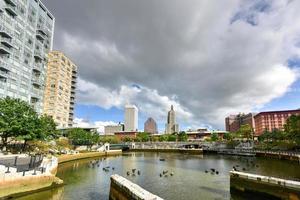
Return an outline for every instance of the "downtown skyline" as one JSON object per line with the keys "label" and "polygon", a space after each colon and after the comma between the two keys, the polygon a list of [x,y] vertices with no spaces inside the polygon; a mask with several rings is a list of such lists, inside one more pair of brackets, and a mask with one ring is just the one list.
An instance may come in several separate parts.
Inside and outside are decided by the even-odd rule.
{"label": "downtown skyline", "polygon": [[[89,5],[82,1],[72,1],[44,0],[45,5],[53,12],[56,18],[56,27],[54,41],[54,49],[59,49],[65,52],[79,65],[78,98],[75,114],[77,122],[88,120],[92,123],[105,124],[113,122],[117,123],[123,120],[123,108],[127,101],[138,106],[140,112],[139,129],[142,129],[144,121],[149,117],[153,117],[157,122],[159,131],[163,131],[169,106],[173,103],[177,110],[178,122],[183,130],[189,127],[210,127],[214,129],[224,129],[224,118],[229,114],[291,109],[299,108],[300,87],[299,78],[299,40],[300,26],[292,21],[299,16],[296,9],[300,7],[299,2],[273,1],[234,1],[225,5],[220,5],[215,1],[193,1],[183,4],[179,1],[171,4],[170,1],[161,1],[145,2],[129,1],[121,8],[112,2],[90,0]],[[72,2],[72,9],[65,13],[65,8]],[[176,49],[171,45],[176,42]],[[176,13],[170,10],[179,10]]]}

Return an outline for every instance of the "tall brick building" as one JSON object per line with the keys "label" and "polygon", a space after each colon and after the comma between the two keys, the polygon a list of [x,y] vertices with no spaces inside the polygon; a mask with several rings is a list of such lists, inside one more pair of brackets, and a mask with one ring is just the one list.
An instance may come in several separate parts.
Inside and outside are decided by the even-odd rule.
{"label": "tall brick building", "polygon": [[243,124],[244,125],[249,124],[254,131],[255,131],[255,129],[254,114],[252,113],[247,113],[249,114],[245,114],[231,115],[225,118],[225,123],[226,131],[231,132],[237,132]]}
{"label": "tall brick building", "polygon": [[258,114],[254,117],[255,125],[255,135],[258,136],[262,134],[266,131],[272,131],[276,129],[279,130],[283,130],[284,128],[284,123],[285,125],[287,119],[292,115],[300,115],[300,109],[296,110],[292,110],[278,111],[274,111],[262,112]]}

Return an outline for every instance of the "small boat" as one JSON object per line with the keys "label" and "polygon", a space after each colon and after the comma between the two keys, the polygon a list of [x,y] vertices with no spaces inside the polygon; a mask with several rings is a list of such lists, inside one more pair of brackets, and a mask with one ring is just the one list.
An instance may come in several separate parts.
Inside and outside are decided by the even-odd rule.
{"label": "small boat", "polygon": [[165,161],[165,158],[161,158],[158,160],[162,161]]}

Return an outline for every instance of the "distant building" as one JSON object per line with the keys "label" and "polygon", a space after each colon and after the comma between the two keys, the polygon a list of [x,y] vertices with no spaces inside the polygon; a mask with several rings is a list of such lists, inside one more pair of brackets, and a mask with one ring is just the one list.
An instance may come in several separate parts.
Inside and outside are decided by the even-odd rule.
{"label": "distant building", "polygon": [[125,117],[124,130],[127,131],[137,131],[138,129],[138,108],[134,105],[126,105],[125,108]]}
{"label": "distant building", "polygon": [[150,117],[151,118],[148,118],[144,124],[144,132],[150,133],[152,134],[156,134],[158,133],[157,129],[157,125],[154,119]]}
{"label": "distant building", "polygon": [[114,125],[109,125],[104,127],[104,131],[105,135],[113,135],[117,132],[121,132],[124,131],[124,124],[118,123],[120,124]]}
{"label": "distant building", "polygon": [[186,131],[186,133],[188,137],[188,141],[204,141],[206,139],[210,139],[212,134],[215,133],[217,134],[219,139],[223,139],[225,133],[229,133],[227,131],[223,131],[217,130],[218,131],[213,130],[213,131],[205,129],[201,128],[203,129],[191,130]]}
{"label": "distant building", "polygon": [[290,110],[278,111],[274,111],[262,112],[258,114],[254,117],[255,123],[255,135],[258,136],[262,134],[266,131],[281,130],[283,130],[287,119],[292,115],[300,115],[300,109],[296,110]]}
{"label": "distant building", "polygon": [[249,124],[253,130],[255,130],[255,126],[254,115],[256,114],[250,113],[246,114],[231,115],[225,118],[225,125],[226,131],[231,132],[237,132],[243,124],[244,125]]}
{"label": "distant building", "polygon": [[119,132],[115,132],[114,135],[116,136],[117,140],[121,141],[125,139],[126,138],[135,139],[138,133],[138,131],[121,131]]}
{"label": "distant building", "polygon": [[179,132],[179,126],[180,125],[176,124],[176,117],[175,112],[173,108],[173,105],[171,105],[171,109],[168,113],[167,123],[165,129],[165,133],[168,134],[172,134],[178,132]]}
{"label": "distant building", "polygon": [[58,127],[72,127],[73,125],[74,108],[75,102],[75,93],[77,78],[77,66],[63,53],[59,51],[51,51],[48,55],[47,77],[46,82],[45,88],[44,105],[44,113],[52,117]]}

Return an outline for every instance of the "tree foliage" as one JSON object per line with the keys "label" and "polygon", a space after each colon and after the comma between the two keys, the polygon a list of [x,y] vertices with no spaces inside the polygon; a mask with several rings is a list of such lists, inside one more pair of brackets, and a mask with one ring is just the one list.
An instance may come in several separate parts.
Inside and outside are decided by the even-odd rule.
{"label": "tree foliage", "polygon": [[293,140],[298,144],[300,144],[300,115],[296,116],[297,115],[293,115],[288,118],[284,127],[285,132],[287,133],[287,137],[291,140]]}
{"label": "tree foliage", "polygon": [[249,140],[253,138],[253,131],[250,125],[248,124],[244,124],[243,126],[242,124],[238,132],[238,134],[241,136],[239,137],[246,138]]}
{"label": "tree foliage", "polygon": [[177,138],[178,136],[178,141],[187,141],[188,137],[186,133],[187,132],[182,131],[181,132],[180,131],[178,135]]}
{"label": "tree foliage", "polygon": [[0,135],[2,142],[2,146],[6,147],[9,139],[12,140],[16,139],[25,141],[24,146],[25,147],[27,141],[37,140],[46,140],[50,133],[54,133],[55,129],[55,124],[52,119],[44,116],[40,117],[33,108],[26,102],[19,99],[15,99],[8,97],[0,99]]}
{"label": "tree foliage", "polygon": [[80,128],[74,128],[70,130],[68,136],[70,140],[71,140],[73,145],[86,145],[90,146],[99,142],[99,135],[97,133],[93,133]]}

